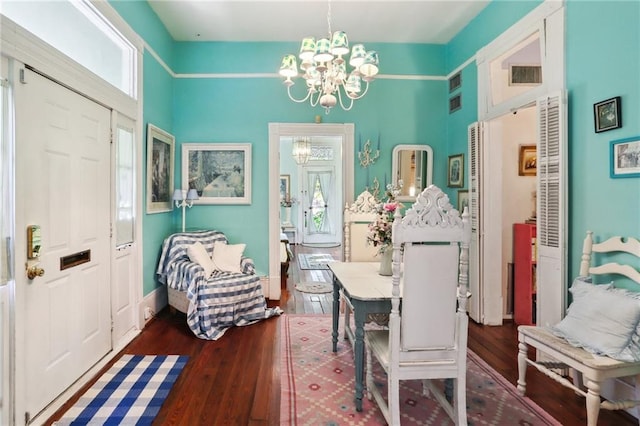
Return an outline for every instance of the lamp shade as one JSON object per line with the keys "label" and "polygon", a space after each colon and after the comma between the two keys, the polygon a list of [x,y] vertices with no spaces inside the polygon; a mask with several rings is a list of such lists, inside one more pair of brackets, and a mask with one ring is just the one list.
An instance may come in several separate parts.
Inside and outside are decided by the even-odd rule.
{"label": "lamp shade", "polygon": [[364,63],[365,55],[366,57],[366,52],[365,48],[363,44],[357,44],[352,47],[352,51],[349,63],[351,66],[357,69]]}
{"label": "lamp shade", "polygon": [[333,56],[330,51],[330,47],[331,45],[329,39],[324,38],[317,41],[316,45],[316,49],[314,57],[314,60],[319,63],[324,63],[332,60]]}
{"label": "lamp shade", "polygon": [[299,57],[302,61],[312,61],[315,54],[316,48],[316,43],[314,37],[305,37],[302,41],[300,50]]}
{"label": "lamp shade", "polygon": [[183,199],[183,191],[180,189],[176,189],[173,194],[172,200],[175,201],[182,201]]}
{"label": "lamp shade", "polygon": [[359,72],[365,77],[369,78],[373,77],[378,74],[378,66],[379,60],[377,51],[369,51],[366,55],[363,64],[359,68]]}
{"label": "lamp shade", "polygon": [[332,37],[331,42],[331,46],[330,50],[332,54],[337,56],[347,54],[349,51],[348,41],[346,33],[342,31],[335,31]]}
{"label": "lamp shade", "polygon": [[187,193],[186,200],[191,201],[197,200],[200,198],[196,189],[189,189],[189,191]]}
{"label": "lamp shade", "polygon": [[345,87],[348,94],[351,94],[356,95],[361,92],[361,80],[359,76],[355,73],[351,73],[348,78]]}
{"label": "lamp shade", "polygon": [[297,62],[295,56],[290,54],[284,56],[282,62],[279,73],[281,76],[289,78],[297,76]]}

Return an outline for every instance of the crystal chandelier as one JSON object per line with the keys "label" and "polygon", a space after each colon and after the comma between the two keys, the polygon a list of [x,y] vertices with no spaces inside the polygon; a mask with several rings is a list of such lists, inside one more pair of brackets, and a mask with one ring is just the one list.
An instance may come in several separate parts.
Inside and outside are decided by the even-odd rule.
{"label": "crystal chandelier", "polygon": [[308,138],[299,138],[294,141],[292,147],[292,155],[297,164],[301,165],[306,164],[309,160],[311,153],[311,140]]}
{"label": "crystal chandelier", "polygon": [[[292,101],[300,103],[309,101],[312,106],[320,105],[325,108],[326,113],[339,102],[341,107],[347,111],[351,109],[355,100],[362,98],[367,92],[369,84],[378,73],[378,53],[372,50],[367,52],[363,44],[357,44],[352,47],[350,58],[346,59],[342,57],[350,52],[346,33],[342,31],[331,32],[331,4],[329,0],[327,18],[329,37],[316,40],[312,37],[305,37],[302,41],[299,56],[300,62],[300,70],[306,83],[307,92],[305,98],[297,99],[291,94],[291,87],[296,83],[291,79],[298,76],[297,58],[292,54],[285,55],[282,61],[279,74],[285,78],[284,82],[289,97]],[[348,75],[346,61],[352,69]],[[343,100],[345,97],[349,99],[346,106]],[[364,90],[361,88],[364,81]]]}

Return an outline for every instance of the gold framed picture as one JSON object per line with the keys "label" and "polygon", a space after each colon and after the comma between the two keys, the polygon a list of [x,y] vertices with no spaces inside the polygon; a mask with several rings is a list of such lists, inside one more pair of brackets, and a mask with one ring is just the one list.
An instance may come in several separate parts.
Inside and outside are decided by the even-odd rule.
{"label": "gold framed picture", "polygon": [[536,145],[520,145],[519,150],[519,163],[518,172],[519,176],[536,176],[537,172],[537,154]]}

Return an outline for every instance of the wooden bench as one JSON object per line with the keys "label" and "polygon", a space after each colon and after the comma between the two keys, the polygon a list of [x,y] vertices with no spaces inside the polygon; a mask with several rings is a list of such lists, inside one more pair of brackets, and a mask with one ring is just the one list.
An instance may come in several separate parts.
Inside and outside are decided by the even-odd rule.
{"label": "wooden bench", "polygon": [[[524,396],[526,389],[525,375],[529,364],[562,385],[572,389],[586,398],[587,426],[596,426],[600,409],[614,410],[619,409],[627,409],[640,405],[640,392],[636,383],[640,370],[640,362],[629,362],[616,360],[607,356],[595,355],[582,348],[573,346],[565,339],[557,336],[550,329],[534,326],[518,326],[519,341],[518,356],[518,379],[517,386],[520,393]],[[613,237],[599,244],[593,243],[592,232],[588,231],[584,241],[580,272],[581,277],[608,274],[617,274],[628,278],[640,284],[640,272],[633,266],[613,262],[591,267],[592,253],[603,253],[624,252],[640,257],[640,242],[634,238],[628,238],[625,242],[619,237]],[[604,380],[632,376],[632,382],[635,386],[635,398],[616,401],[601,400],[601,388]],[[530,359],[528,355],[529,347],[537,349],[537,360]],[[568,368],[573,369],[573,380],[570,380],[562,374]],[[612,311],[617,307],[611,306]]]}

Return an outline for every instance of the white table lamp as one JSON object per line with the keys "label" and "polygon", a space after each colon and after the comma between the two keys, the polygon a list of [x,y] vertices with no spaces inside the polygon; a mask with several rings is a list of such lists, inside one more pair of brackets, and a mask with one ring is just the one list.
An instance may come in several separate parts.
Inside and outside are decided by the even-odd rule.
{"label": "white table lamp", "polygon": [[[196,189],[189,189],[188,192],[184,190],[180,189],[175,189],[173,196],[173,200],[177,208],[182,208],[182,232],[185,232],[185,225],[186,207],[192,208],[194,201],[199,199],[199,197]],[[186,193],[186,199],[185,196],[185,191]]]}

